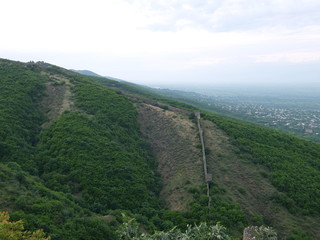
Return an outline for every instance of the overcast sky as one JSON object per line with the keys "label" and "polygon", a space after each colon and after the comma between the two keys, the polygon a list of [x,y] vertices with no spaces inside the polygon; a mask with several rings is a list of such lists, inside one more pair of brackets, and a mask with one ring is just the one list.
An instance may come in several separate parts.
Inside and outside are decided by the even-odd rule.
{"label": "overcast sky", "polygon": [[240,85],[249,84],[276,85],[281,83],[292,84],[304,83],[310,85],[320,83],[320,0],[314,0],[153,0],[1,0],[0,9],[1,32],[0,39],[0,57],[22,61],[44,61],[67,68],[92,70],[97,73],[151,86],[161,86],[173,84],[200,85]]}

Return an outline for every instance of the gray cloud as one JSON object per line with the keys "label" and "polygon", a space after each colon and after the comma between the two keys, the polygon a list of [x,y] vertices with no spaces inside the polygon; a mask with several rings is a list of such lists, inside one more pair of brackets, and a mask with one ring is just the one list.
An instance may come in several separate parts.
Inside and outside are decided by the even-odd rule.
{"label": "gray cloud", "polygon": [[272,28],[278,26],[282,26],[288,28],[294,28],[320,24],[320,2],[316,0],[308,0],[304,1],[288,0],[279,1],[275,0],[217,0],[213,0],[201,1],[197,0],[177,1],[168,0],[162,1],[151,1],[147,4],[140,1],[142,0],[135,0],[141,2],[141,6],[150,14],[150,19],[159,19],[148,25],[147,29],[162,31],[176,31],[182,28],[189,27],[201,28],[210,31],[222,31],[245,30],[255,29],[263,27],[268,28]]}

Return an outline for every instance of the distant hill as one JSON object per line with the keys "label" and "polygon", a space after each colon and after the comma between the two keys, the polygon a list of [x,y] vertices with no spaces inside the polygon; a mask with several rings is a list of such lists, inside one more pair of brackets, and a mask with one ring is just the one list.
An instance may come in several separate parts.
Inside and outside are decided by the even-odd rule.
{"label": "distant hill", "polygon": [[[273,130],[242,121],[232,120],[160,94],[146,87],[106,78],[67,70],[47,63],[23,63],[0,59],[0,209],[9,212],[13,221],[23,219],[26,229],[32,230],[41,228],[54,239],[119,239],[118,231],[123,221],[122,214],[135,218],[142,226],[142,231],[169,230],[175,227],[184,231],[189,224],[204,222],[211,224],[220,223],[228,228],[228,234],[238,239],[242,236],[242,229],[249,225],[268,225],[276,229],[280,239],[320,239],[320,145]],[[207,160],[208,175],[203,174],[203,150]],[[200,111],[200,118],[201,132],[193,111]],[[201,145],[200,136],[202,132],[205,146]]]}
{"label": "distant hill", "polygon": [[101,75],[100,75],[88,70],[78,70],[70,69],[70,71],[71,71],[85,75],[90,76],[101,77]]}
{"label": "distant hill", "polygon": [[77,70],[71,69],[69,70],[80,74],[82,74],[88,76],[100,77],[105,78],[116,81],[122,82],[126,82],[126,81],[116,78],[108,76],[102,76],[96,73],[89,70]]}

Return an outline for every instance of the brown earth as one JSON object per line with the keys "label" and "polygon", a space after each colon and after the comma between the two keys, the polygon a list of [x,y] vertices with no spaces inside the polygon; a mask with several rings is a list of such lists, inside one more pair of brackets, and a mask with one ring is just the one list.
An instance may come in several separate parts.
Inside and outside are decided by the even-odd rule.
{"label": "brown earth", "polygon": [[53,122],[65,111],[69,110],[73,107],[73,103],[71,99],[72,95],[70,88],[71,86],[70,80],[62,76],[56,75],[48,75],[45,73],[42,74],[49,76],[49,81],[45,84],[46,88],[44,98],[42,99],[41,108],[47,117],[47,121],[42,125],[43,129],[47,127]]}
{"label": "brown earth", "polygon": [[170,111],[154,106],[142,103],[136,104],[138,112],[138,117],[143,137],[151,146],[154,155],[158,161],[158,167],[163,183],[163,188],[161,192],[161,196],[166,202],[170,210],[184,210],[188,208],[188,204],[192,199],[192,194],[188,193],[188,188],[193,187],[199,187],[204,185],[201,152],[197,146],[200,142],[197,129],[196,124],[189,119],[185,115],[175,112]]}

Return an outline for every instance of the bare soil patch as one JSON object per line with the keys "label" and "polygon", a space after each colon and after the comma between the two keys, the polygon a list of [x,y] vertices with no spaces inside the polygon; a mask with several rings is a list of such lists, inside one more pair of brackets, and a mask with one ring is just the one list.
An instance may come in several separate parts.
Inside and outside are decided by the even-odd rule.
{"label": "bare soil patch", "polygon": [[47,117],[47,121],[41,126],[45,128],[49,126],[53,122],[65,111],[69,110],[73,107],[73,103],[71,99],[72,95],[70,88],[71,84],[69,79],[63,77],[58,75],[49,75],[50,81],[45,84],[46,87],[45,96],[42,101],[41,108],[44,113]]}
{"label": "bare soil patch", "polygon": [[192,199],[192,195],[187,190],[192,186],[203,186],[203,176],[201,152],[197,146],[200,142],[197,130],[196,125],[184,115],[157,107],[150,105],[141,103],[136,105],[138,110],[138,118],[143,136],[150,145],[154,155],[158,161],[158,170],[161,175],[163,183],[163,188],[161,192],[161,196],[166,202],[169,208],[173,210],[184,210],[188,208],[188,204]]}

